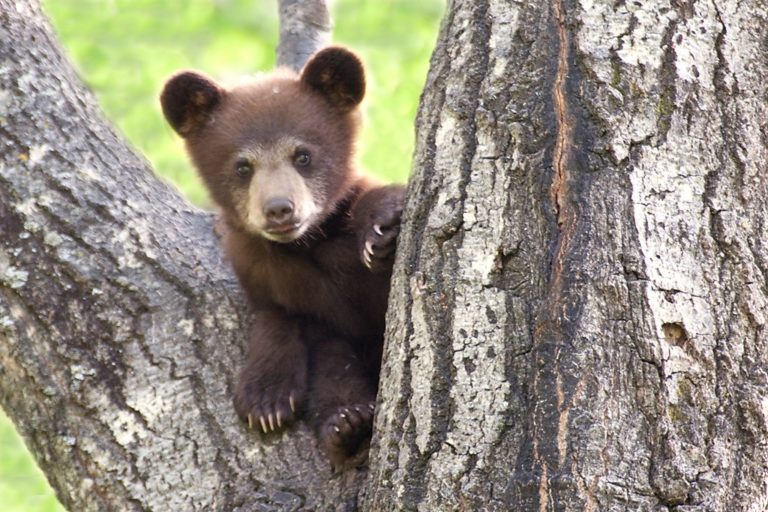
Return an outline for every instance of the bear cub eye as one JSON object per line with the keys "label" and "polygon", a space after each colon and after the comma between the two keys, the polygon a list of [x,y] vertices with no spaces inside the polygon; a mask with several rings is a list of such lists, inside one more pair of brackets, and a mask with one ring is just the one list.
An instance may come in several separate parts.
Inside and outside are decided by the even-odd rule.
{"label": "bear cub eye", "polygon": [[309,151],[305,149],[298,149],[295,153],[293,158],[294,164],[298,167],[307,167],[311,162],[311,155]]}
{"label": "bear cub eye", "polygon": [[237,176],[244,179],[250,177],[253,172],[253,168],[250,162],[244,159],[236,161],[235,168],[235,172]]}

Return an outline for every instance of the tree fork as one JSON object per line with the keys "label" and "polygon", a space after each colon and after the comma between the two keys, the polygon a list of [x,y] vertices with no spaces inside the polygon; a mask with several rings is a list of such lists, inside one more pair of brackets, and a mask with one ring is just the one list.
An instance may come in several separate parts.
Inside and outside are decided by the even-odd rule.
{"label": "tree fork", "polygon": [[213,215],[198,211],[152,174],[146,162],[132,152],[109,126],[67,62],[37,2],[0,1],[0,134],[0,402],[16,425],[66,508],[73,510],[229,510],[342,509],[354,507],[365,471],[351,471],[333,478],[326,460],[317,454],[314,437],[304,425],[278,440],[262,439],[239,422],[232,407],[232,380],[243,358],[249,316],[246,303],[216,242]]}
{"label": "tree fork", "polygon": [[[605,4],[572,0],[519,4],[493,0],[449,3],[416,122],[417,148],[394,276],[370,475],[353,471],[331,478],[304,427],[276,442],[261,442],[236,422],[230,404],[232,375],[242,356],[247,311],[212,236],[212,217],[192,210],[157,179],[108,127],[62,57],[37,6],[0,0],[0,231],[0,400],[18,425],[65,504],[73,509],[354,509],[362,484],[365,510],[613,510],[760,511],[768,506],[766,305],[768,301],[768,177],[768,72],[762,40],[768,16],[761,2]],[[557,179],[557,89],[575,122],[565,181]]]}

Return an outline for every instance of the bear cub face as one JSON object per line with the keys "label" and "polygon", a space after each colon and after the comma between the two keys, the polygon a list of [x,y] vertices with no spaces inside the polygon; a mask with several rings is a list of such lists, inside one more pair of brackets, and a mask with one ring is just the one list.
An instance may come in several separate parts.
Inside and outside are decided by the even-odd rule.
{"label": "bear cub face", "polygon": [[363,98],[365,82],[362,64],[354,54],[342,48],[328,48],[311,59],[298,78],[287,72],[227,90],[208,77],[196,72],[183,72],[171,78],[160,95],[163,111],[174,130],[185,139],[189,154],[211,194],[230,224],[246,232],[280,243],[291,242],[303,236],[331,213],[349,188],[353,174],[353,145],[359,125],[359,114],[356,108]]}

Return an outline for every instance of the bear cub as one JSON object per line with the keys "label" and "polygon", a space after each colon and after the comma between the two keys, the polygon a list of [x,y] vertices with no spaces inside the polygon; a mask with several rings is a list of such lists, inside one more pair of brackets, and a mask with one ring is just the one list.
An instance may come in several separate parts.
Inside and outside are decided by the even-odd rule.
{"label": "bear cub", "polygon": [[221,211],[224,249],[256,313],[247,358],[236,385],[234,406],[241,419],[265,434],[281,431],[304,414],[317,434],[320,446],[336,468],[359,463],[367,456],[381,361],[386,305],[404,194],[403,185],[382,186],[355,170],[353,155],[360,119],[358,108],[365,92],[365,75],[360,59],[344,47],[329,47],[313,55],[299,75],[283,69],[239,87],[225,88],[200,73],[185,71],[170,78],[160,96],[163,112],[170,125],[183,138],[192,161]]}

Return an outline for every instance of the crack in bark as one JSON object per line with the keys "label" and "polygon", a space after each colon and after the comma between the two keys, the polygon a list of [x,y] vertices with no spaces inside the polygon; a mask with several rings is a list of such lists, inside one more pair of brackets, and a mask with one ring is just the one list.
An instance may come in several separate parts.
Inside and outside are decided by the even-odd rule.
{"label": "crack in bark", "polygon": [[558,415],[555,437],[556,448],[558,452],[557,464],[562,469],[565,461],[567,446],[567,411],[562,408],[566,400],[562,392],[562,373],[559,362],[561,352],[559,347],[544,348],[541,344],[547,333],[561,333],[562,327],[554,324],[548,317],[557,318],[558,307],[569,307],[563,304],[565,288],[564,274],[566,265],[565,260],[570,249],[577,222],[575,207],[570,201],[572,172],[575,147],[574,132],[576,123],[569,104],[568,81],[571,62],[571,46],[563,0],[553,0],[551,7],[559,46],[556,59],[556,67],[552,95],[556,126],[555,143],[552,160],[554,174],[550,188],[550,198],[555,210],[555,218],[558,230],[558,238],[554,256],[551,264],[549,290],[543,321],[534,329],[533,338],[539,340],[536,359],[543,357],[544,352],[555,349],[554,374],[545,377],[554,379],[554,397],[541,396],[545,391],[540,385],[540,380],[547,372],[546,367],[533,372],[533,397],[540,397],[534,406],[533,419],[533,459],[540,468],[538,495],[539,510],[544,511],[555,506],[556,499],[552,494],[547,457],[541,452],[540,441],[548,435],[539,429],[549,429],[538,422],[551,416],[538,401],[555,399],[553,414]]}
{"label": "crack in bark", "polygon": [[678,78],[676,70],[676,54],[673,42],[673,38],[681,19],[685,20],[687,8],[678,2],[674,2],[679,18],[670,20],[664,32],[662,39],[662,46],[665,50],[663,55],[659,77],[660,90],[656,106],[657,124],[657,145],[660,145],[667,140],[667,135],[671,127],[672,116],[677,110],[677,84]]}
{"label": "crack in bark", "polygon": [[556,21],[559,44],[557,67],[553,90],[553,95],[557,124],[556,143],[553,158],[554,169],[555,173],[551,189],[552,200],[558,225],[561,229],[566,222],[567,215],[565,201],[568,190],[570,153],[573,146],[573,138],[574,120],[570,113],[567,99],[566,82],[569,69],[569,42],[562,0],[556,0],[552,3]]}

